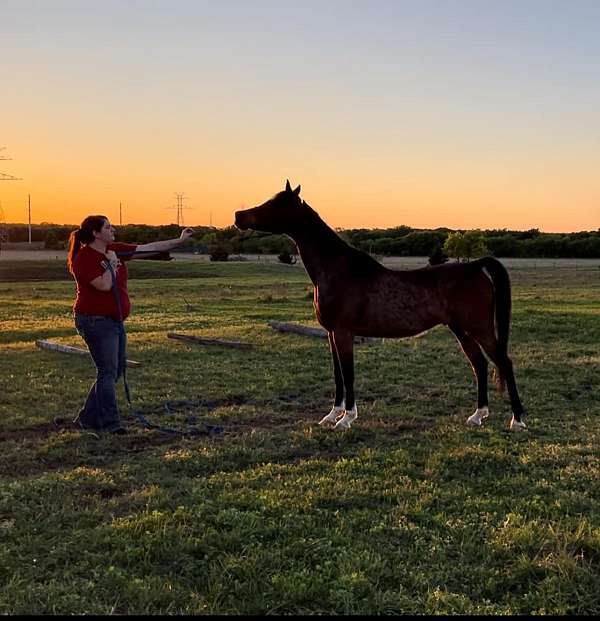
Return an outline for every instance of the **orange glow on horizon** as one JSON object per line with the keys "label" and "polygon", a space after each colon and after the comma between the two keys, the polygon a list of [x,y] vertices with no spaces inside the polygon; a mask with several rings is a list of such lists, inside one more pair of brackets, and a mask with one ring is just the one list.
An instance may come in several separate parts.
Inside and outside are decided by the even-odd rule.
{"label": "orange glow on horizon", "polygon": [[[438,179],[434,184],[418,178],[400,179],[386,187],[372,179],[361,180],[359,176],[327,180],[304,179],[299,175],[290,182],[302,185],[301,197],[316,210],[329,225],[335,228],[389,228],[402,225],[425,229],[444,227],[455,229],[499,229],[522,230],[537,228],[545,232],[569,232],[598,229],[600,222],[598,211],[600,192],[588,193],[579,186],[577,180],[533,184],[528,189],[514,181],[481,179],[477,184],[473,179],[468,186],[457,179]],[[24,181],[7,181],[0,183],[0,201],[7,222],[26,223],[28,216],[27,194],[31,194],[32,223],[79,224],[83,218],[92,213],[104,214],[115,224],[119,224],[119,203],[122,203],[123,224],[166,224],[176,222],[175,198],[175,190],[184,192],[187,197],[183,214],[185,224],[222,227],[233,225],[234,211],[262,203],[285,186],[285,174],[259,181],[243,179],[237,184],[218,171],[201,176],[211,181],[179,183],[157,180],[142,175],[119,186],[106,183],[98,173],[83,174],[67,183],[49,172],[34,184]],[[13,165],[10,170],[4,165],[3,171],[13,175],[18,166]]]}

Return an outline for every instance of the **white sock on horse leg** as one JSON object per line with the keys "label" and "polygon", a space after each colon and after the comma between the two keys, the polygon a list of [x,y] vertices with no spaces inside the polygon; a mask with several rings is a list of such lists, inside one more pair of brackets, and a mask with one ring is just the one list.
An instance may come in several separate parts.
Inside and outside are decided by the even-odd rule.
{"label": "white sock on horse leg", "polygon": [[527,428],[526,423],[517,421],[513,414],[509,427],[511,431],[515,431],[516,432],[525,430]]}
{"label": "white sock on horse leg", "polygon": [[333,406],[330,412],[325,416],[324,416],[318,424],[320,425],[325,424],[335,424],[337,419],[344,415],[345,409],[345,404],[343,400],[340,406]]}
{"label": "white sock on horse leg", "polygon": [[351,425],[358,416],[357,412],[357,408],[356,403],[351,410],[346,410],[345,414],[335,425],[334,429],[343,430],[349,429]]}
{"label": "white sock on horse leg", "polygon": [[489,416],[489,410],[487,406],[481,408],[477,408],[476,412],[467,419],[466,424],[472,426],[481,426],[483,420]]}

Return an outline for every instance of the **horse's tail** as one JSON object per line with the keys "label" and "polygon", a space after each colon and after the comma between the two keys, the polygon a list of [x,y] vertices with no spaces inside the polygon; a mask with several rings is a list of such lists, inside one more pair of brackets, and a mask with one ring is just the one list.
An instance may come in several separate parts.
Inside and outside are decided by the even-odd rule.
{"label": "horse's tail", "polygon": [[[511,314],[511,288],[510,279],[507,271],[503,264],[495,258],[489,256],[482,258],[475,262],[485,271],[490,278],[492,282],[494,290],[494,312],[495,328],[497,343],[497,353],[500,358],[506,358],[508,355],[508,344],[510,328]],[[506,386],[504,377],[499,367],[495,374],[496,383],[499,391],[504,392]]]}

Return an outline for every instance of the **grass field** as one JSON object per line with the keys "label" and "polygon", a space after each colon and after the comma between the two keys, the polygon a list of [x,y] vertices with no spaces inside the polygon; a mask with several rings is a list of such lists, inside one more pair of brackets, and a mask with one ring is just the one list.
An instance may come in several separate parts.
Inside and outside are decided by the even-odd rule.
{"label": "grass field", "polygon": [[[600,268],[562,264],[512,270],[514,307],[511,351],[529,428],[523,435],[508,432],[509,408],[504,396],[490,392],[491,417],[480,430],[467,429],[464,419],[475,410],[475,388],[469,365],[449,331],[439,328],[419,337],[358,346],[355,351],[359,417],[350,431],[339,433],[316,426],[332,405],[333,380],[326,342],[272,331],[265,323],[270,319],[314,324],[309,281],[301,267],[272,264],[133,263],[130,288],[134,309],[128,324],[129,356],[143,365],[128,371],[135,406],[155,422],[184,428],[187,416],[222,427],[224,432],[190,439],[143,429],[124,406],[122,414],[131,434],[101,438],[52,423],[54,417],[74,417],[94,377],[90,359],[39,351],[33,343],[40,338],[81,346],[70,316],[74,288],[54,262],[2,262],[0,269],[0,613],[345,614],[371,613],[592,614],[600,608]],[[167,340],[167,331],[252,343],[251,351],[195,346]],[[171,414],[161,405],[171,401]]]}

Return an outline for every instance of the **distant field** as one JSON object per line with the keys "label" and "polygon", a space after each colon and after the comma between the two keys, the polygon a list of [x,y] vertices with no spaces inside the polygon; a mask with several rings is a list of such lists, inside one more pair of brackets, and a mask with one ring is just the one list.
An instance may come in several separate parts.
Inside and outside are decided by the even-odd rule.
{"label": "distant field", "polygon": [[[600,266],[600,259],[575,259],[531,258],[501,258],[504,264],[510,267],[534,267],[575,266],[583,268]],[[34,250],[36,251],[8,250],[3,249],[0,255],[0,270],[4,262],[10,263],[21,261],[61,261],[66,262],[67,255],[66,251]],[[427,265],[429,258],[422,256],[414,256],[410,257],[382,257],[382,263],[392,268],[409,268]],[[185,261],[210,262],[209,255],[176,252],[172,254],[174,261]],[[245,260],[259,263],[270,262],[278,262],[277,255],[241,254],[243,255],[233,255],[233,262],[240,256]]]}
{"label": "distant field", "polygon": [[[467,362],[450,332],[440,327],[418,337],[355,348],[359,418],[350,431],[337,434],[316,424],[332,405],[333,384],[330,357],[324,341],[276,333],[266,325],[269,318],[314,325],[310,281],[301,267],[253,261],[222,264],[177,260],[170,263],[140,262],[131,266],[132,316],[128,322],[129,356],[143,365],[128,372],[135,405],[154,422],[184,428],[192,415],[199,424],[219,425],[224,432],[190,439],[144,430],[125,407],[124,420],[132,433],[121,438],[95,436],[53,424],[54,416],[72,417],[84,399],[94,374],[90,360],[37,350],[33,342],[41,337],[69,345],[83,345],[71,322],[73,284],[55,259],[31,263],[2,257],[0,269],[0,614],[591,614],[600,611],[600,270],[597,262],[539,261],[509,265],[514,297],[511,351],[530,430],[518,436],[508,431],[509,407],[503,396],[491,391],[491,416],[481,430],[467,429],[465,419],[475,408],[475,385]],[[251,343],[250,351],[196,346],[166,339],[168,331]]]}
{"label": "distant field", "polygon": [[[67,258],[67,252],[62,250],[61,251],[51,250],[8,250],[2,249],[0,256],[0,267],[3,262],[26,261],[59,261],[66,262]],[[211,262],[208,254],[200,254],[177,252],[172,255],[176,261],[188,261]],[[260,262],[278,262],[277,255],[272,255],[244,254],[242,255],[235,255],[234,257],[242,256],[246,260]]]}
{"label": "distant field", "polygon": [[55,260],[66,261],[67,253],[66,251],[43,250],[32,250],[28,251],[20,250],[9,250],[2,248],[0,255],[0,264],[4,262],[21,261],[46,261]]}
{"label": "distant field", "polygon": [[[68,273],[65,267],[67,256],[66,251],[55,251],[39,250],[35,251],[3,250],[0,256],[0,281],[30,279],[35,272],[35,279],[44,278],[44,273],[49,274],[48,279],[54,279],[61,275],[68,279]],[[586,270],[600,267],[600,259],[555,259],[533,258],[500,258],[507,267],[516,269],[541,268],[572,268]],[[140,275],[145,274],[169,277],[173,272],[173,266],[177,265],[174,275],[187,273],[181,269],[180,264],[197,263],[211,263],[208,255],[174,252],[170,267],[163,275],[163,265],[150,261],[133,263]],[[414,269],[428,265],[428,258],[423,256],[411,257],[383,257],[379,259],[384,265],[393,269]],[[279,263],[277,255],[242,254],[231,256],[231,263],[245,262],[260,263]],[[301,265],[301,259],[297,257],[298,265]]]}

